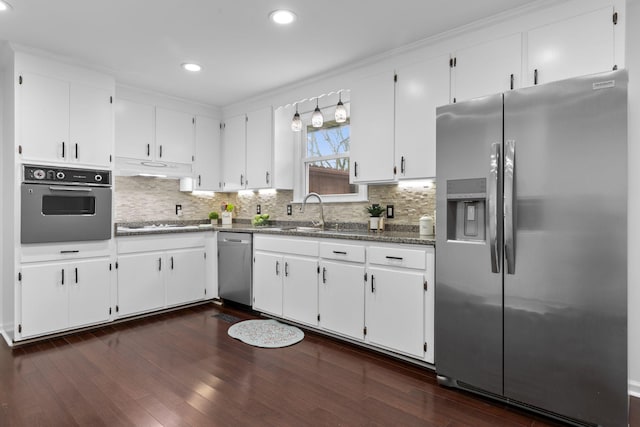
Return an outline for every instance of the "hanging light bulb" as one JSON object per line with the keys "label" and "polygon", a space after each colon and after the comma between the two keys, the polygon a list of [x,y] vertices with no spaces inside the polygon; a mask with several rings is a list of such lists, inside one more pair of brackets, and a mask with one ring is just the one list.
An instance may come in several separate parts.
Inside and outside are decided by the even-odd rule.
{"label": "hanging light bulb", "polygon": [[335,121],[338,123],[342,123],[346,122],[347,116],[347,112],[345,107],[341,100],[341,92],[339,92],[339,101],[336,107],[335,112]]}
{"label": "hanging light bulb", "polygon": [[322,127],[324,122],[324,118],[321,111],[320,110],[318,104],[318,98],[316,99],[317,103],[316,107],[312,115],[311,120],[312,125],[314,128],[318,128]]}
{"label": "hanging light bulb", "polygon": [[302,123],[301,118],[298,112],[298,108],[296,103],[296,111],[294,115],[292,120],[291,127],[292,131],[296,132],[300,132],[302,129]]}

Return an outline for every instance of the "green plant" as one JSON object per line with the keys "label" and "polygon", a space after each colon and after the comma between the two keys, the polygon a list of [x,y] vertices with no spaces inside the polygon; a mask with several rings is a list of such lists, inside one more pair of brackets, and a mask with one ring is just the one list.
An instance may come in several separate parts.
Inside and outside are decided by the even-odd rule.
{"label": "green plant", "polygon": [[227,203],[226,207],[226,211],[229,212],[233,212],[235,206],[233,204],[229,203]]}
{"label": "green plant", "polygon": [[210,212],[208,216],[210,220],[216,220],[220,217],[219,216],[218,212]]}
{"label": "green plant", "polygon": [[368,212],[371,217],[381,217],[384,211],[384,208],[378,204],[373,204],[371,205],[366,207],[367,212]]}

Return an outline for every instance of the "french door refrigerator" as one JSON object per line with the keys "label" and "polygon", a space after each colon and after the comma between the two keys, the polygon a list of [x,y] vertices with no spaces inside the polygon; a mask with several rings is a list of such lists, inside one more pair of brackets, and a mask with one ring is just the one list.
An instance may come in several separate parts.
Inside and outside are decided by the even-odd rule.
{"label": "french door refrigerator", "polygon": [[441,384],[481,393],[573,423],[624,426],[628,425],[627,364],[627,71],[615,71],[521,89],[437,108],[437,193],[435,345],[436,370]]}

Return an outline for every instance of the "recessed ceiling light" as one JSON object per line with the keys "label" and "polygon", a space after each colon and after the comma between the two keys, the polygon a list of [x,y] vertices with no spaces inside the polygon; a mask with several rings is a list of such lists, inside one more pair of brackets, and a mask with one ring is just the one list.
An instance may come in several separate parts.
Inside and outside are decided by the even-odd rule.
{"label": "recessed ceiling light", "polygon": [[292,23],[296,19],[296,15],[291,11],[282,9],[283,10],[276,10],[270,13],[269,18],[274,22],[278,24],[285,25]]}
{"label": "recessed ceiling light", "polygon": [[197,64],[193,63],[184,63],[180,66],[182,66],[182,68],[188,71],[196,72],[201,70],[201,66]]}
{"label": "recessed ceiling light", "polygon": [[4,1],[0,0],[0,12],[5,11],[7,11],[11,9],[11,5],[8,3]]}

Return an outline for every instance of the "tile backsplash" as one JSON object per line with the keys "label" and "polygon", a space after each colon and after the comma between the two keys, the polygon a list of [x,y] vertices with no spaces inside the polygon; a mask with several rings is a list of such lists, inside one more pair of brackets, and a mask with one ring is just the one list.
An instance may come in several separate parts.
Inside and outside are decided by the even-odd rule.
{"label": "tile backsplash", "polygon": [[[199,220],[206,219],[210,211],[220,211],[220,206],[225,203],[232,203],[236,206],[234,217],[239,218],[250,219],[255,215],[257,205],[261,204],[261,212],[270,214],[270,219],[285,221],[308,221],[319,217],[318,204],[308,204],[303,214],[299,212],[300,204],[294,202],[292,216],[286,215],[286,207],[293,198],[293,192],[289,190],[280,190],[276,192],[239,194],[235,193],[195,194],[179,191],[179,180],[136,176],[132,177],[118,176],[114,183],[115,222],[157,221],[170,220]],[[435,184],[423,184],[417,186],[385,185],[372,185],[368,187],[369,202],[335,203],[324,204],[324,213],[326,222],[345,222],[366,223],[368,215],[364,208],[373,202],[384,206],[394,204],[394,218],[386,220],[388,224],[417,225],[420,217],[425,214],[433,216],[435,208]],[[177,216],[174,209],[177,204],[182,205],[182,216]]]}

